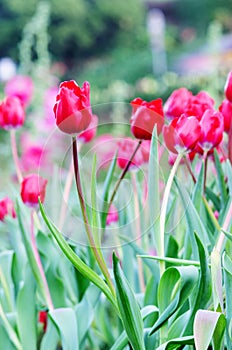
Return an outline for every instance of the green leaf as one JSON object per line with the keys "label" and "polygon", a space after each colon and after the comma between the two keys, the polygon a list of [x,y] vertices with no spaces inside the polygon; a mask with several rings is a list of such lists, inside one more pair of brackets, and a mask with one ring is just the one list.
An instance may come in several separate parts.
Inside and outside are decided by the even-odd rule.
{"label": "green leaf", "polygon": [[194,338],[195,342],[196,350],[204,350],[208,348],[213,337],[214,337],[214,345],[220,347],[214,347],[215,350],[220,350],[222,344],[226,322],[225,317],[222,313],[212,311],[204,310],[198,310],[195,317],[194,324]]}
{"label": "green leaf", "polygon": [[109,209],[109,203],[108,203],[110,187],[112,182],[115,169],[116,165],[117,157],[117,153],[116,153],[112,161],[110,166],[104,183],[103,194],[103,202],[101,214],[101,227],[104,229],[106,225],[106,221]]}
{"label": "green leaf", "polygon": [[159,177],[159,169],[158,148],[158,144],[157,127],[155,126],[153,130],[152,138],[151,142],[150,151],[149,161],[148,176],[148,194],[149,208],[150,222],[153,233],[152,238],[155,246],[159,252],[160,250],[160,234],[159,236],[160,228],[159,222],[160,212],[160,200]]}
{"label": "green leaf", "polygon": [[217,152],[215,148],[214,155],[215,165],[217,173],[216,179],[218,183],[218,187],[221,195],[221,205],[223,209],[224,203],[226,203],[228,195],[225,181],[225,177],[220,160]]}
{"label": "green leaf", "polygon": [[36,328],[37,320],[35,306],[35,283],[32,274],[31,270],[28,265],[25,273],[24,282],[18,294],[17,299],[17,326],[21,343],[24,350],[32,350],[37,348],[36,342],[37,344]]}
{"label": "green leaf", "polygon": [[56,326],[60,335],[62,345],[65,350],[69,350],[78,349],[79,347],[78,334],[77,329],[77,322],[75,312],[73,309],[69,308],[60,308],[49,312],[49,316]]}
{"label": "green leaf", "polygon": [[197,283],[198,277],[198,269],[193,266],[182,266],[180,267],[171,267],[166,270],[162,276],[160,282],[158,290],[158,305],[160,312],[159,318],[152,328],[151,334],[157,331],[184,303],[190,295],[195,287]]}
{"label": "green leaf", "polygon": [[94,285],[91,285],[87,290],[82,300],[75,308],[76,315],[78,327],[78,333],[79,343],[81,344],[85,338],[87,333],[89,330],[94,318],[94,309],[98,302],[99,302],[100,292]]}
{"label": "green leaf", "polygon": [[202,196],[204,192],[204,170],[205,166],[203,161],[202,164],[200,172],[197,178],[197,181],[194,188],[192,196],[192,200],[194,205],[196,209],[199,214],[201,213],[202,200]]}
{"label": "green leaf", "polygon": [[209,268],[208,263],[208,256],[206,250],[203,245],[200,239],[196,233],[194,233],[198,248],[198,252],[200,261],[200,277],[197,285],[194,291],[192,298],[192,304],[191,311],[192,313],[188,323],[187,322],[184,335],[188,335],[192,334],[193,325],[194,319],[196,313],[199,308],[207,307],[211,297],[212,292],[211,283],[211,277]]}
{"label": "green leaf", "polygon": [[175,180],[177,185],[177,187],[185,209],[185,214],[188,227],[190,235],[190,238],[192,246],[193,258],[196,259],[198,254],[198,251],[194,235],[194,232],[197,232],[202,241],[204,245],[204,246],[208,246],[211,242],[212,245],[214,242],[214,238],[207,234],[207,232],[203,223],[189,195],[182,185],[180,185],[177,180]]}
{"label": "green leaf", "polygon": [[121,269],[119,264],[119,260],[113,252],[113,268],[116,285],[116,293],[118,304],[119,309],[124,327],[128,337],[130,343],[131,343],[133,350],[145,350],[143,336],[143,323],[141,314],[138,303],[132,290]]}
{"label": "green leaf", "polygon": [[225,284],[226,304],[226,312],[227,326],[227,330],[226,334],[227,340],[228,350],[232,350],[232,336],[231,332],[232,312],[232,297],[231,299],[232,291],[232,261],[228,254],[224,252],[223,258],[224,276]]}
{"label": "green leaf", "polygon": [[226,172],[228,181],[229,192],[229,195],[232,196],[232,167],[230,162],[227,158],[225,165],[226,163],[226,170],[225,168]]}
{"label": "green leaf", "polygon": [[[185,336],[187,337],[183,337],[170,340],[167,342],[158,347],[156,350],[172,350],[181,349],[186,345],[194,345],[194,337],[192,336]],[[206,350],[205,348],[204,350]]]}
{"label": "green leaf", "polygon": [[111,302],[117,312],[117,306],[114,298],[110,291],[109,287],[106,284],[98,275],[95,271],[94,271],[79,258],[74,252],[58,230],[48,218],[44,210],[43,205],[39,202],[41,214],[52,235],[53,235],[59,246],[65,255],[79,272],[85,277],[97,286],[106,296],[110,302]]}
{"label": "green leaf", "polygon": [[170,265],[174,265],[191,266],[195,266],[199,267],[200,266],[200,262],[199,261],[191,260],[182,259],[176,258],[164,257],[145,255],[139,255],[137,256],[143,259],[149,259],[157,261],[164,261],[170,264]]}
{"label": "green leaf", "polygon": [[221,254],[214,248],[211,254],[211,268],[212,282],[213,294],[214,310],[217,310],[218,306],[219,303],[222,311],[224,309],[223,304],[223,300],[222,273],[221,258]]}
{"label": "green leaf", "polygon": [[12,251],[4,251],[0,253],[0,285],[2,288],[4,292],[1,296],[0,298],[0,302],[1,302],[4,309],[7,312],[13,311],[14,305],[14,285],[12,279],[12,270],[13,256],[14,252]]}

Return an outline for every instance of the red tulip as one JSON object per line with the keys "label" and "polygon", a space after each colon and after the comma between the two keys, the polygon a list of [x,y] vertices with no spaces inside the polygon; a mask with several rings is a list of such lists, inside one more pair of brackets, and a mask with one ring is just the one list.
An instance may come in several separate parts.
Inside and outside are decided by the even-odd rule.
{"label": "red tulip", "polygon": [[157,133],[160,134],[164,123],[164,115],[162,105],[162,101],[160,98],[149,102],[144,101],[140,98],[137,98],[131,101],[132,109],[132,116],[130,121],[131,125],[131,131],[134,136],[138,139],[149,140],[151,139],[153,130],[155,125],[157,125]]}
{"label": "red tulip", "polygon": [[213,111],[214,104],[215,102],[214,101],[207,92],[203,91],[202,91],[197,94],[198,95],[192,96],[191,96],[186,105],[184,109],[184,114],[188,116],[194,116],[198,118],[200,120],[207,109],[212,109]]}
{"label": "red tulip", "polygon": [[[127,137],[118,142],[118,153],[117,162],[118,166],[122,169],[124,169],[128,163],[137,145],[138,144],[136,140]],[[130,165],[130,170],[133,168],[138,168],[143,162],[143,157],[142,153],[139,149],[136,153]]]}
{"label": "red tulip", "polygon": [[59,91],[56,98],[56,102],[54,107],[54,111],[56,119],[56,123],[59,129],[65,133],[71,134],[75,134],[85,130],[89,125],[91,121],[92,115],[90,104],[90,86],[88,82],[84,82],[82,89],[78,86],[74,80],[66,81],[60,84]]}
{"label": "red tulip", "polygon": [[45,198],[45,194],[47,182],[47,180],[43,178],[36,174],[31,174],[26,177],[23,180],[21,184],[21,197],[23,202],[28,206],[33,208],[38,206],[38,198],[40,198],[40,200],[43,204]]}
{"label": "red tulip", "polygon": [[6,97],[0,104],[0,127],[6,129],[6,130],[10,129],[17,128],[23,125],[25,117],[25,113],[22,105],[20,100],[16,97]]}
{"label": "red tulip", "polygon": [[8,215],[9,215],[13,218],[17,217],[15,211],[13,201],[7,197],[6,197],[0,201],[0,221],[4,221],[5,217]]}
{"label": "red tulip", "polygon": [[232,103],[229,101],[225,99],[219,107],[219,111],[222,113],[224,120],[224,131],[227,133],[229,133],[230,130],[232,125]]}
{"label": "red tulip", "polygon": [[199,122],[197,118],[193,116],[188,116],[182,115],[181,117],[173,119],[171,123],[163,127],[163,135],[165,143],[167,147],[171,152],[176,153],[187,153],[193,150],[199,139],[201,132],[201,128]]}
{"label": "red tulip", "polygon": [[90,123],[86,130],[82,131],[78,136],[78,139],[83,143],[87,143],[91,141],[95,137],[97,130],[98,121],[98,117],[95,115],[93,115]]}
{"label": "red tulip", "polygon": [[226,98],[232,103],[232,71],[228,74],[224,90]]}
{"label": "red tulip", "polygon": [[28,76],[26,76],[18,75],[14,77],[9,81],[8,81],[5,88],[5,92],[7,96],[16,97],[18,97],[21,101],[22,105],[25,106],[29,104],[31,100],[33,92],[33,84],[32,79]]}
{"label": "red tulip", "polygon": [[201,122],[200,120],[201,130],[201,134],[199,140],[199,145],[204,149],[202,150],[208,151],[215,147],[219,145],[222,140],[223,136],[224,126],[223,119],[223,115],[219,112],[210,110],[206,110],[202,117]]}
{"label": "red tulip", "polygon": [[179,117],[184,113],[184,110],[189,100],[192,95],[192,93],[185,88],[179,88],[181,89],[174,90],[172,94],[169,97],[164,106],[164,110],[165,114],[168,118],[172,118]]}

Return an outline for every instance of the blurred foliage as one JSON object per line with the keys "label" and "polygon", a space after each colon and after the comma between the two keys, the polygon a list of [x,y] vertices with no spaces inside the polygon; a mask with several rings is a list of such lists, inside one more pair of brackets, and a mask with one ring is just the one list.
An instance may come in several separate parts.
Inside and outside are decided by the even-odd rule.
{"label": "blurred foliage", "polygon": [[[49,48],[53,56],[57,60],[63,60],[68,63],[72,63],[72,59],[85,57],[93,53],[99,54],[110,49],[118,44],[133,47],[142,46],[147,40],[144,26],[145,8],[140,0],[134,0],[111,2],[107,0],[68,0],[64,1],[60,0],[48,0],[51,10],[49,30],[50,41]],[[23,0],[2,0],[0,6],[0,29],[1,33],[0,42],[0,56],[4,56],[8,55],[14,58],[18,58],[17,53],[17,45],[22,37],[23,28],[36,11],[36,7],[39,2],[38,0],[32,0],[28,3]]]}

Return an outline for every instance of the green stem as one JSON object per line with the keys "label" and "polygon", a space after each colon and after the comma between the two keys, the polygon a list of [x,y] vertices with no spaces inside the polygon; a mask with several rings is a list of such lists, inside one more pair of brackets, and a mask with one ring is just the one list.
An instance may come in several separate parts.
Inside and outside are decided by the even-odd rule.
{"label": "green stem", "polygon": [[99,252],[96,246],[91,229],[89,224],[86,207],[82,189],[80,175],[78,158],[77,145],[76,137],[73,137],[72,140],[73,158],[74,170],[76,185],[80,203],[83,218],[86,231],[88,239],[90,244],[90,248],[91,248],[98,264],[104,276],[111,291],[112,295],[115,295],[115,292],[113,284],[108,270],[105,262],[102,256]]}
{"label": "green stem", "polygon": [[[161,258],[166,256],[165,255],[164,239],[165,227],[165,222],[167,209],[168,201],[169,196],[173,180],[179,164],[182,158],[183,154],[178,154],[178,155],[174,164],[171,170],[165,189],[161,208],[160,221],[160,252],[158,252],[158,254]],[[160,275],[161,277],[165,270],[165,263],[164,261],[160,261]]]}
{"label": "green stem", "polygon": [[0,304],[0,317],[8,334],[11,341],[14,345],[17,350],[23,350],[23,348],[15,331],[12,327],[7,318],[3,310],[1,303]]}
{"label": "green stem", "polygon": [[137,145],[128,162],[126,166],[122,172],[117,182],[116,183],[111,196],[109,201],[109,205],[108,208],[110,208],[111,204],[112,204],[119,187],[126,174],[127,173],[132,162],[136,154],[142,143],[142,139],[141,141],[140,139]]}

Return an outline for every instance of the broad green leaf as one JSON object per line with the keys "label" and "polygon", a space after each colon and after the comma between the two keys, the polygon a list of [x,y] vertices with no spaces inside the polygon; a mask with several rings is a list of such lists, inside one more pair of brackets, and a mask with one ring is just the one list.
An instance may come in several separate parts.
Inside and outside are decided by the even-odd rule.
{"label": "broad green leaf", "polygon": [[226,334],[228,350],[232,350],[232,334],[231,330],[232,314],[232,297],[231,299],[232,291],[232,261],[230,257],[229,257],[227,253],[224,253],[223,257],[224,277],[225,288],[226,300],[226,309],[227,329]]}
{"label": "broad green leaf", "polygon": [[140,309],[134,294],[130,286],[123,273],[119,264],[119,260],[113,252],[113,268],[116,286],[116,293],[118,305],[121,316],[122,321],[129,340],[132,346],[133,350],[145,350],[143,336],[143,323]]}
{"label": "broad green leaf", "polygon": [[209,268],[208,263],[208,256],[207,252],[200,239],[196,233],[194,233],[198,248],[198,252],[200,261],[200,274],[198,282],[192,296],[191,301],[192,306],[191,307],[191,311],[192,313],[188,323],[187,322],[184,335],[188,335],[192,334],[193,324],[195,315],[198,309],[205,307],[207,307],[210,301],[211,296],[212,292],[211,283],[211,277]]}
{"label": "broad green leaf", "polygon": [[0,302],[1,302],[3,307],[4,307],[5,312],[9,312],[13,311],[14,305],[14,285],[12,279],[12,270],[13,256],[14,252],[12,251],[4,251],[0,253],[0,286],[2,287],[3,291],[2,295],[0,297]]}
{"label": "broad green leaf", "polygon": [[[156,350],[172,350],[181,349],[186,345],[194,345],[194,337],[192,336],[185,336],[187,337],[183,337],[170,340],[167,342],[158,347]],[[204,350],[206,350],[205,348]]]}
{"label": "broad green leaf", "polygon": [[[128,344],[128,340],[127,335],[125,331],[123,331],[114,344],[110,349],[111,350],[124,350],[125,346]],[[141,309],[141,314],[144,321],[150,316],[153,314],[155,314],[158,312],[158,308],[157,307],[152,305],[149,305]]]}
{"label": "broad green leaf", "polygon": [[226,170],[225,168],[226,172],[228,181],[229,193],[231,197],[232,195],[232,167],[230,162],[227,158],[225,165],[226,163]]}
{"label": "broad green leaf", "polygon": [[24,282],[18,294],[17,299],[17,326],[19,333],[20,340],[24,350],[36,350],[37,346],[36,345],[37,341],[36,328],[37,320],[35,306],[35,284],[31,270],[28,265],[24,277]]}
{"label": "broad green leaf", "polygon": [[151,334],[157,331],[184,303],[190,295],[195,287],[197,283],[198,279],[198,269],[193,266],[181,266],[179,267],[171,267],[166,270],[162,276],[160,282],[158,290],[158,305],[160,312],[159,318],[151,330]]}
{"label": "broad green leaf", "polygon": [[99,301],[100,294],[100,290],[93,285],[91,285],[87,290],[82,300],[75,308],[76,315],[78,327],[78,333],[79,343],[81,344],[85,338],[88,331],[93,321],[94,317],[94,311],[95,307]]}
{"label": "broad green leaf", "polygon": [[117,152],[113,159],[110,166],[104,183],[103,194],[103,203],[101,213],[101,227],[104,229],[106,225],[106,221],[109,209],[109,203],[108,203],[110,187],[113,179],[114,171],[116,166],[117,156]]}
{"label": "broad green leaf", "polygon": [[39,268],[36,261],[32,247],[28,235],[25,230],[21,216],[21,213],[20,208],[18,202],[17,203],[16,208],[19,225],[23,240],[28,259],[31,268],[35,279],[39,287],[39,289],[43,296],[44,300],[46,300],[46,292],[44,286],[43,280],[41,276]]}
{"label": "broad green leaf", "polygon": [[159,233],[160,229],[159,225],[160,209],[160,200],[159,177],[159,170],[158,147],[158,141],[157,130],[156,125],[153,130],[152,138],[151,142],[150,151],[149,163],[148,174],[148,196],[149,208],[150,222],[153,234],[152,237],[154,244],[159,252],[160,250],[160,237]]}
{"label": "broad green leaf", "polygon": [[62,345],[65,350],[69,350],[78,349],[79,347],[77,322],[75,312],[73,309],[69,308],[60,308],[49,312],[49,316],[56,326],[60,335]]}
{"label": "broad green leaf", "polygon": [[224,203],[226,203],[228,195],[225,181],[225,176],[222,167],[217,151],[215,149],[214,154],[215,165],[217,173],[216,179],[218,183],[218,187],[221,195],[221,205],[223,209]]}
{"label": "broad green leaf", "polygon": [[40,206],[40,210],[43,218],[51,233],[54,237],[62,251],[80,273],[89,280],[97,286],[106,296],[112,304],[114,307],[116,311],[117,309],[116,303],[114,297],[111,293],[109,288],[104,281],[100,278],[98,274],[94,271],[79,258],[71,248],[57,228],[53,225],[46,215],[42,204],[39,202]]}
{"label": "broad green leaf", "polygon": [[213,296],[214,308],[215,312],[218,308],[219,303],[221,308],[222,312],[224,309],[223,302],[223,298],[222,273],[221,258],[221,254],[214,248],[211,254],[211,268],[212,282]]}
{"label": "broad green leaf", "polygon": [[206,194],[208,199],[211,200],[214,205],[216,211],[217,210],[219,213],[221,209],[221,204],[219,196],[214,193],[213,190],[207,187],[206,188],[205,192]]}
{"label": "broad green leaf", "polygon": [[214,335],[215,339],[214,344],[220,347],[214,347],[215,350],[220,350],[224,333],[226,323],[224,315],[218,312],[211,311],[205,310],[198,310],[195,317],[194,324],[194,338],[195,342],[196,350],[204,350],[208,348]]}
{"label": "broad green leaf", "polygon": [[171,324],[168,331],[168,338],[169,340],[180,337],[184,335],[185,327],[186,329],[186,323],[187,325],[191,316],[191,310],[187,310],[186,312],[182,314],[177,318]]}
{"label": "broad green leaf", "polygon": [[190,238],[192,246],[193,258],[196,259],[198,254],[197,244],[196,243],[194,235],[194,232],[197,232],[199,236],[205,247],[206,247],[211,243],[211,244],[214,242],[211,242],[212,239],[211,235],[208,235],[204,225],[199,215],[196,210],[192,201],[189,195],[182,185],[180,185],[176,179],[176,181],[178,190],[184,206],[185,210],[186,221],[187,223],[190,235]]}
{"label": "broad green leaf", "polygon": [[0,323],[0,349],[15,350],[16,348],[11,342],[9,336],[3,326]]}

